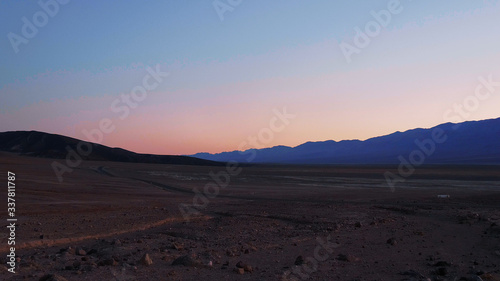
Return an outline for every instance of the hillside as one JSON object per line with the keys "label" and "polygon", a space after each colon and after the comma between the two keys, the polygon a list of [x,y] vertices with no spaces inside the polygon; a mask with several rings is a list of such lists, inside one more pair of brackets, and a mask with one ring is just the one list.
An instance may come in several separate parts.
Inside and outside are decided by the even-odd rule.
{"label": "hillside", "polygon": [[0,151],[10,152],[28,156],[59,159],[66,158],[69,149],[74,151],[78,151],[77,147],[79,143],[92,144],[92,151],[88,156],[83,153],[78,154],[83,160],[109,161],[139,163],[176,164],[185,165],[222,165],[222,163],[185,156],[162,155],[142,154],[136,153],[120,148],[113,148],[98,144],[85,142],[77,139],[55,134],[51,134],[37,131],[12,131],[0,133]]}

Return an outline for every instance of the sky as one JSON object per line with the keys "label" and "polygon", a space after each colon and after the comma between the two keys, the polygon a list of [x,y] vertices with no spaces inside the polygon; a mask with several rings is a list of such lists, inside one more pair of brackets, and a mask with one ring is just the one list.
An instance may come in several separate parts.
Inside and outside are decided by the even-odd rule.
{"label": "sky", "polygon": [[174,154],[214,153],[252,147],[260,148],[278,145],[296,146],[308,141],[363,139],[415,128],[429,128],[441,123],[500,118],[500,3],[496,1],[451,0],[445,1],[382,0],[378,1],[284,0],[98,1],[42,0],[38,1],[0,1],[0,131],[33,130],[55,133],[143,153]]}

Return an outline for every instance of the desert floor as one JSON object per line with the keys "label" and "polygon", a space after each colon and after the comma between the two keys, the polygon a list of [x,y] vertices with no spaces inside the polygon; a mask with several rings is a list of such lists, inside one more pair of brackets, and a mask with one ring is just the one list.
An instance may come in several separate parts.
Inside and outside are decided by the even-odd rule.
{"label": "desert floor", "polygon": [[[51,166],[54,160],[25,157],[0,152],[0,165],[5,184],[1,192],[2,229],[0,239],[1,280],[158,280],[477,280],[500,280],[500,167],[421,167],[391,191],[383,176],[388,169],[397,174],[396,169],[377,166],[303,166],[246,166],[228,167],[215,167],[99,162],[85,161],[63,176],[63,181],[59,182]],[[7,186],[7,170],[16,173],[16,274],[8,272]],[[450,195],[450,198],[438,198],[437,195]]]}

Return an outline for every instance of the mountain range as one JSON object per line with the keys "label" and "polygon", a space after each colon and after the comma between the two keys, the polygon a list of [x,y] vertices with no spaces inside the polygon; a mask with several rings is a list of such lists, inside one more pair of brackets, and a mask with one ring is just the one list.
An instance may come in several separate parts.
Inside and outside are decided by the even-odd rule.
{"label": "mountain range", "polygon": [[355,140],[306,142],[295,147],[281,146],[259,149],[252,149],[241,151],[224,152],[215,154],[201,153],[186,156],[142,154],[133,152],[120,148],[113,148],[60,135],[34,131],[13,131],[0,133],[0,151],[4,151],[29,156],[61,159],[67,157],[69,150],[78,151],[78,144],[92,144],[92,152],[88,155],[78,155],[85,160],[190,165],[222,165],[226,162],[233,161],[240,163],[299,164],[398,164],[404,161],[420,161],[424,164],[473,164],[500,165],[500,118],[477,121],[469,121],[461,123],[445,123],[429,129],[420,128],[372,138],[363,141]]}
{"label": "mountain range", "polygon": [[[460,123],[445,123],[429,129],[414,129],[403,132],[397,132],[387,135],[371,138],[363,141],[355,140],[307,142],[295,147],[281,146],[259,149],[251,149],[244,151],[221,152],[216,154],[200,153],[189,156],[214,161],[234,161],[242,163],[308,164],[397,164],[403,161],[409,161],[413,160],[427,164],[500,164],[500,118],[477,121],[471,121]],[[437,140],[433,140],[433,134],[441,134]]]}

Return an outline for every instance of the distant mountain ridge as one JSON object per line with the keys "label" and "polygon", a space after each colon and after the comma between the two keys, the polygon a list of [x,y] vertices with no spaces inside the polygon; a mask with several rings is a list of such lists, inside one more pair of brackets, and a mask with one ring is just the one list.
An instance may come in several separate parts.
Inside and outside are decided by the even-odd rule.
{"label": "distant mountain ridge", "polygon": [[199,153],[190,156],[213,161],[233,161],[247,163],[308,164],[400,164],[400,156],[407,158],[412,152],[420,149],[415,142],[431,139],[433,131],[438,130],[443,132],[447,139],[442,143],[435,143],[435,150],[425,157],[425,164],[500,164],[500,118],[477,121],[470,121],[456,124],[452,123],[442,124],[429,129],[414,129],[403,132],[396,132],[388,135],[371,138],[364,141],[355,140],[307,142],[295,147],[282,146],[260,149],[251,149],[244,151],[236,151],[213,154],[205,153]]}
{"label": "distant mountain ridge", "polygon": [[[64,159],[68,154],[67,147],[74,151],[78,151],[77,145],[83,141],[65,136],[35,131],[12,131],[0,133],[0,151],[10,152],[28,156],[47,158],[51,158]],[[82,155],[78,155],[85,160],[143,163],[174,164],[185,165],[223,165],[223,163],[185,156],[163,155],[142,154],[136,153],[120,148],[113,148],[94,143],[92,146],[92,151],[88,156]],[[90,142],[83,142],[88,144]]]}

